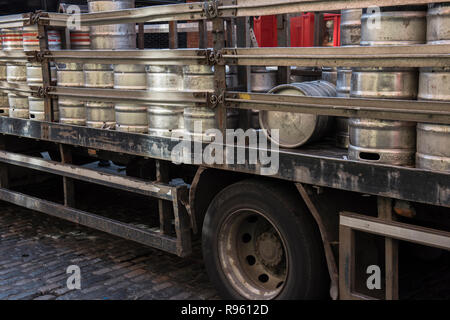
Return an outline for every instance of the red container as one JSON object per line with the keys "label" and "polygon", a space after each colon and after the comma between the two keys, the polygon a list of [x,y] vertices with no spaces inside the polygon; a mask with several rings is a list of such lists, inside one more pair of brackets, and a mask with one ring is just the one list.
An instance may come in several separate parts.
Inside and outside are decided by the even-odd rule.
{"label": "red container", "polygon": [[257,42],[259,47],[278,47],[277,32],[277,19],[275,15],[270,16],[262,16],[254,18],[254,31]]}
{"label": "red container", "polygon": [[290,18],[291,23],[290,25],[291,41],[291,47],[309,47],[314,46],[314,13],[303,13],[302,15],[295,17]]}
{"label": "red container", "polygon": [[[324,41],[324,46],[340,46],[340,25],[341,15],[339,14],[324,14],[324,22],[327,27],[328,24],[332,25],[332,29],[325,29],[327,30]],[[328,39],[326,39],[327,37],[328,35]]]}

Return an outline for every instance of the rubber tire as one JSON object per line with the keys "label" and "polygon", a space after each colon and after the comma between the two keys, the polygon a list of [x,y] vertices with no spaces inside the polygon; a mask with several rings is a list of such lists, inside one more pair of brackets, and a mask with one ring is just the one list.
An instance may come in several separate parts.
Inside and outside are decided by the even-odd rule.
{"label": "rubber tire", "polygon": [[202,231],[202,247],[205,266],[211,281],[215,286],[221,296],[226,299],[244,299],[229,283],[220,264],[217,244],[218,234],[222,223],[229,214],[240,208],[251,208],[263,213],[277,226],[286,243],[288,258],[290,262],[286,284],[276,299],[326,299],[329,288],[329,276],[326,266],[321,238],[316,225],[307,208],[294,188],[290,188],[280,184],[252,179],[239,182],[229,186],[220,192],[212,201],[206,213]]}

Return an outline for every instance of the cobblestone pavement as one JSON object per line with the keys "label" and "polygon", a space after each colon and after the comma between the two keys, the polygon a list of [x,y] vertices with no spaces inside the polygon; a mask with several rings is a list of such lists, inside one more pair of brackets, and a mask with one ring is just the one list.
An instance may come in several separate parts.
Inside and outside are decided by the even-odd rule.
{"label": "cobblestone pavement", "polygon": [[[218,297],[207,277],[198,248],[193,257],[184,259],[132,242],[39,213],[15,206],[0,201],[0,299],[34,299],[38,300],[93,299],[217,299]],[[66,283],[70,274],[66,274],[66,270],[69,265],[78,265],[81,270],[81,290],[68,290]]]}

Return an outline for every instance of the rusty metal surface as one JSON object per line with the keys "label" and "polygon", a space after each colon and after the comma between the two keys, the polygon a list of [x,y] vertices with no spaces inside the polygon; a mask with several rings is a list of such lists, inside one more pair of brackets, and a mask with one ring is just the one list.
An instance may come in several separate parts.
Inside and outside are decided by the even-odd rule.
{"label": "rusty metal surface", "polygon": [[[370,164],[346,160],[346,150],[338,149],[326,143],[308,146],[301,149],[279,151],[279,170],[272,177],[308,184],[389,197],[406,200],[450,207],[450,175],[446,173],[388,165]],[[82,127],[10,118],[0,117],[0,132],[5,134],[19,136],[96,149],[129,154],[171,161],[171,150],[180,142],[167,138]],[[260,175],[260,165],[239,164],[205,165],[205,166],[232,171]]]}

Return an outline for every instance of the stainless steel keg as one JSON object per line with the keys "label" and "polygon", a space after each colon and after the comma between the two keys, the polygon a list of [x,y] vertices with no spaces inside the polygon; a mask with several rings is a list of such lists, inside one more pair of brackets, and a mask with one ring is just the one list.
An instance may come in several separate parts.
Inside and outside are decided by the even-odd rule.
{"label": "stainless steel keg", "polygon": [[183,67],[183,91],[214,91],[214,72],[213,67],[206,65],[187,65]]}
{"label": "stainless steel keg", "polygon": [[[349,126],[350,135],[349,148],[349,159],[355,160],[411,166],[414,162],[415,144],[415,123],[411,122],[369,119],[350,119]],[[350,94],[352,97],[369,98],[394,99],[415,99],[417,96],[417,85],[418,77],[417,70],[413,68],[407,68],[403,69],[397,68],[357,68],[353,70],[351,90]]]}
{"label": "stainless steel keg", "polygon": [[[257,93],[266,93],[277,85],[277,70],[273,68],[268,68],[261,66],[252,66],[250,75],[251,79],[250,86],[250,91]],[[260,129],[259,120],[259,111],[252,109],[251,112],[251,117],[250,124],[253,129]]]}
{"label": "stainless steel keg", "polygon": [[[260,111],[260,125],[270,140],[278,144],[282,147],[289,148],[295,148],[303,145],[307,143],[319,140],[328,130],[332,121],[332,117],[310,114],[269,111]],[[328,97],[336,96],[336,90],[334,85],[322,80],[317,81],[298,83],[277,86],[269,91],[269,93],[277,94],[290,95],[317,96]],[[275,129],[279,129],[279,138],[275,139],[272,134]]]}
{"label": "stainless steel keg", "polygon": [[272,89],[272,88],[276,86],[277,76],[277,69],[262,67],[263,66],[257,67],[255,66],[251,68],[251,84],[250,91],[258,93],[265,93]]}
{"label": "stainless steel keg", "polygon": [[146,66],[147,78],[147,86],[148,90],[153,91],[175,91],[182,90],[183,86],[182,71],[181,67],[177,66]]}
{"label": "stainless steel keg", "polygon": [[415,122],[394,121],[354,118],[349,119],[350,142],[349,151],[349,159],[354,160],[382,163],[386,163],[394,165],[412,165],[414,160],[416,136],[415,132],[416,126]]}
{"label": "stainless steel keg", "polygon": [[[398,45],[420,44],[425,42],[426,36],[426,12],[417,10],[417,11],[404,10],[392,11],[388,8],[382,8],[382,10],[376,17],[374,14],[365,12],[361,18],[361,40],[360,44],[364,46]],[[375,25],[377,22],[379,16],[379,27]]]}
{"label": "stainless steel keg", "polygon": [[443,125],[423,123],[419,123],[417,126],[417,144],[416,163],[416,167],[436,171],[450,172],[450,125]]}
{"label": "stainless steel keg", "polygon": [[399,99],[416,99],[418,86],[418,73],[416,68],[354,68],[352,74],[350,95],[353,97],[366,98]]}
{"label": "stainless steel keg", "polygon": [[90,28],[88,27],[80,27],[80,29],[78,30],[71,30],[70,33],[70,39],[71,49],[74,50],[82,50],[89,49],[91,48],[90,33]]}
{"label": "stainless steel keg", "polygon": [[[85,103],[82,101],[77,99],[64,97],[58,97],[59,122],[66,124],[85,126],[86,124],[86,112]],[[85,82],[84,79],[83,64],[79,63],[56,63],[57,73],[57,80],[58,86],[67,87],[83,87]]]}
{"label": "stainless steel keg", "polygon": [[[450,125],[419,123],[417,126],[417,142],[416,167],[425,169],[450,172]],[[421,68],[420,70],[418,99],[423,100],[450,101],[450,67],[444,67],[442,68]]]}
{"label": "stainless steel keg", "polygon": [[427,16],[427,42],[430,44],[441,44],[450,43],[450,1],[445,3],[441,3],[429,4]]}
{"label": "stainless steel keg", "polygon": [[[352,69],[348,68],[338,68],[337,73],[337,78],[336,87],[337,97],[341,97],[346,98],[350,97],[351,81],[352,73]],[[336,146],[342,148],[348,148],[349,144],[349,137],[348,118],[342,117],[336,117]]]}
{"label": "stainless steel keg", "polygon": [[[115,128],[115,119],[114,104],[109,102],[93,101],[88,101],[85,103],[87,119],[86,125],[89,127],[109,129]],[[114,73],[112,65],[100,64],[84,64],[84,72],[85,88],[98,88],[105,89],[114,87]]]}
{"label": "stainless steel keg", "polygon": [[[147,106],[142,104],[124,103],[116,103],[115,108],[116,130],[120,131],[142,133],[147,133],[148,129],[148,125]],[[114,88],[124,90],[147,90],[147,85],[146,74],[144,65],[136,65],[120,64],[114,66]]]}
{"label": "stainless steel keg", "polygon": [[[90,26],[90,33],[91,49],[131,49],[136,48],[136,31],[134,22],[129,24],[118,24],[112,25]],[[105,11],[112,11],[128,9],[135,7],[135,0],[88,0],[88,8],[90,13]]]}
{"label": "stainless steel keg", "polygon": [[322,80],[329,82],[335,85],[336,85],[337,79],[337,68],[335,67],[322,67]]}
{"label": "stainless steel keg", "polygon": [[206,136],[205,137],[205,132],[210,129],[218,129],[218,124],[216,120],[215,112],[211,109],[206,107],[196,107],[192,106],[184,109],[184,127],[186,132],[190,135],[204,140],[208,140]]}
{"label": "stainless steel keg", "polygon": [[[147,111],[148,113],[148,134],[155,136],[162,136],[169,137],[174,133],[181,132],[184,126],[183,113],[186,105],[182,104],[166,104],[150,104]],[[183,79],[182,68],[179,66],[155,66],[146,66],[147,78],[147,91],[166,91],[169,93],[175,91],[179,91],[183,89]]]}
{"label": "stainless steel keg", "polygon": [[149,135],[155,136],[159,136],[170,137],[177,132],[181,133],[183,129],[184,125],[184,119],[183,114],[186,106],[179,104],[166,104],[162,105],[150,105],[148,108],[148,129]]}
{"label": "stainless steel keg", "polygon": [[341,46],[358,45],[360,44],[361,34],[361,23],[362,9],[350,9],[346,10],[341,10],[340,36]]}

